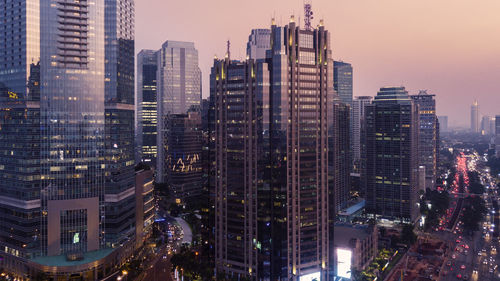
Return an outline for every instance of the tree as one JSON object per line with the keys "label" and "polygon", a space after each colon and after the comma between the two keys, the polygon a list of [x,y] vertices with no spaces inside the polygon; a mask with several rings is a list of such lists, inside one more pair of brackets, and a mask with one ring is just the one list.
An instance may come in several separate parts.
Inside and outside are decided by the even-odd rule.
{"label": "tree", "polygon": [[480,222],[484,219],[484,215],[488,212],[485,206],[484,201],[481,197],[477,196],[470,196],[465,199],[466,206],[464,213],[463,211],[463,216],[462,220],[464,225],[464,229],[470,233],[479,230],[480,226]]}
{"label": "tree", "polygon": [[401,234],[401,241],[409,246],[415,243],[417,239],[417,235],[414,232],[414,225],[410,224],[404,224]]}

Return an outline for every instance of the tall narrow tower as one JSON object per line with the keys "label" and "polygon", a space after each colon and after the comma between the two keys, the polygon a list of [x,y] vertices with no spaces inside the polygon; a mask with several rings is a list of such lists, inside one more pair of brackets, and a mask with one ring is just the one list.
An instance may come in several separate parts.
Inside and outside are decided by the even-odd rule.
{"label": "tall narrow tower", "polygon": [[471,106],[471,132],[474,133],[479,133],[480,128],[479,119],[479,106],[477,100],[475,100]]}
{"label": "tall narrow tower", "polygon": [[255,280],[327,280],[330,269],[330,212],[336,204],[329,202],[331,192],[329,161],[330,142],[329,133],[333,131],[333,62],[331,54],[329,32],[321,25],[317,28],[309,30],[299,28],[293,20],[284,27],[271,26],[271,53],[264,61],[249,59],[245,61],[215,60],[211,75],[211,94],[215,103],[215,152],[216,156],[215,209],[216,269],[218,274]]}

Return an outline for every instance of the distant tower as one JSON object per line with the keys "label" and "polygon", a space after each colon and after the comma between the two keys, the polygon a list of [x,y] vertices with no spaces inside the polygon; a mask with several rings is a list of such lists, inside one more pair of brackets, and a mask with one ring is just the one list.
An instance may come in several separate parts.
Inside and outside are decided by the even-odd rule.
{"label": "distant tower", "polygon": [[471,132],[474,133],[479,133],[479,127],[480,129],[479,122],[479,106],[477,100],[475,100],[473,104],[471,106]]}
{"label": "distant tower", "polygon": [[305,25],[305,29],[308,30],[312,30],[312,19],[314,19],[313,14],[312,8],[311,1],[306,1],[304,4],[304,9],[305,19],[304,17]]}

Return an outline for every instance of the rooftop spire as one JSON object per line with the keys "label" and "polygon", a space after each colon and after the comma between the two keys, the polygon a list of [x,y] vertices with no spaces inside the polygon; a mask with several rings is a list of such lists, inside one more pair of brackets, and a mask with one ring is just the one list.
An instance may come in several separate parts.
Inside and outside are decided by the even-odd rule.
{"label": "rooftop spire", "polygon": [[311,1],[309,0],[308,0],[304,2],[304,13],[305,17],[304,19],[305,25],[305,29],[308,30],[312,30],[312,19],[314,19],[313,14]]}

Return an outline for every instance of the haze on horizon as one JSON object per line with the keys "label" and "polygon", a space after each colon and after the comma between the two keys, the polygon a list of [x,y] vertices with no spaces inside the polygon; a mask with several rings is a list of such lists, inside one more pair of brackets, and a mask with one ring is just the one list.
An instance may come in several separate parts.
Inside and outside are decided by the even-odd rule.
{"label": "haze on horizon", "polygon": [[[315,14],[314,25],[324,18],[326,28],[330,31],[334,59],[352,63],[354,70],[354,96],[375,95],[381,86],[402,85],[415,95],[420,88],[437,95],[437,115],[449,115],[449,126],[469,127],[470,106],[475,98],[479,101],[481,115],[500,115],[500,44],[500,0],[471,1],[467,0],[422,0],[418,1],[396,0],[312,0],[312,6]],[[193,41],[199,52],[199,61],[203,79],[203,98],[209,95],[209,75],[214,55],[224,57],[227,39],[231,41],[231,57],[236,60],[245,58],[246,43],[251,30],[255,28],[269,28],[273,16],[280,25],[288,23],[290,15],[294,14],[297,22],[303,25],[303,0],[210,0],[136,0],[136,51],[143,49],[159,49],[162,43],[167,40]]]}

